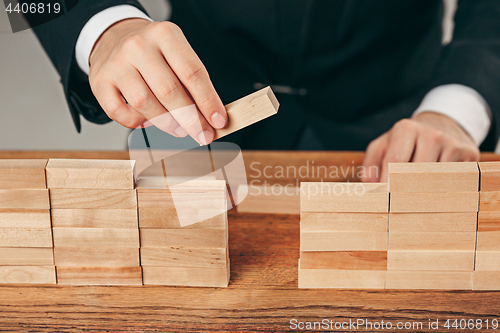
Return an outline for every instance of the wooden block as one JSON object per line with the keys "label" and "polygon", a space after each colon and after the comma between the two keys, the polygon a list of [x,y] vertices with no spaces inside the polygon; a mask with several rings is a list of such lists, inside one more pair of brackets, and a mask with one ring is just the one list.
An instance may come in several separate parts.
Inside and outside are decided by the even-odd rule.
{"label": "wooden block", "polygon": [[404,271],[474,271],[474,251],[395,251],[389,250],[387,256],[387,270]]}
{"label": "wooden block", "polygon": [[137,205],[136,190],[112,190],[90,189],[50,189],[50,200],[52,209],[136,209]]}
{"label": "wooden block", "polygon": [[323,288],[346,289],[384,289],[386,270],[350,270],[328,269],[305,269],[301,267],[301,261],[299,258],[298,281],[298,288]]}
{"label": "wooden block", "polygon": [[479,162],[478,164],[480,171],[481,178],[480,185],[480,192],[493,191],[500,191],[500,162],[496,161],[494,162]]}
{"label": "wooden block", "polygon": [[435,162],[433,163],[389,163],[389,191],[392,193],[402,192],[409,193],[444,192],[477,192],[479,188],[479,170],[476,162]]}
{"label": "wooden block", "polygon": [[24,247],[45,248],[45,247],[52,248],[52,233],[50,228],[0,228],[0,247]]}
{"label": "wooden block", "polygon": [[227,266],[227,248],[192,248],[170,247],[165,248],[141,248],[141,264],[144,266],[154,266],[158,267],[162,266],[175,267],[204,267]]}
{"label": "wooden block", "polygon": [[47,189],[4,189],[0,191],[0,209],[43,209],[45,210],[50,209],[49,194]]}
{"label": "wooden block", "polygon": [[198,223],[190,224],[185,226],[181,226],[175,208],[171,207],[172,208],[139,208],[139,227],[143,228],[162,229],[160,228],[175,229],[181,228],[186,229],[198,228],[202,229],[207,228],[227,228],[227,212],[220,214]]}
{"label": "wooden block", "polygon": [[299,187],[291,186],[286,187],[278,184],[276,186],[252,185],[251,186],[243,185],[238,186],[237,194],[237,198],[242,198],[247,192],[247,195],[243,201],[237,200],[240,202],[236,207],[237,212],[242,213],[284,214],[300,214],[300,204]]}
{"label": "wooden block", "polygon": [[36,209],[32,210],[18,209],[0,209],[0,228],[51,228],[51,214],[49,209]]}
{"label": "wooden block", "polygon": [[0,189],[46,189],[45,168],[48,160],[42,159],[18,159],[12,160],[4,159],[0,159]]}
{"label": "wooden block", "polygon": [[53,228],[54,247],[73,247],[118,248],[139,248],[139,229],[119,229],[97,228]]}
{"label": "wooden block", "polygon": [[159,267],[143,266],[143,281],[144,285],[158,285],[181,286],[210,287],[227,287],[229,283],[229,267],[219,265],[212,267]]}
{"label": "wooden block", "polygon": [[479,192],[458,192],[436,193],[407,193],[399,192],[397,193],[391,193],[390,206],[390,213],[415,213],[434,212],[438,213],[459,212],[478,212]]}
{"label": "wooden block", "polygon": [[500,271],[475,271],[473,275],[473,290],[500,290]]}
{"label": "wooden block", "polygon": [[500,231],[500,211],[496,212],[488,212],[480,211],[478,214],[478,231]]}
{"label": "wooden block", "polygon": [[363,232],[341,231],[335,231],[323,230],[321,231],[301,231],[300,236],[300,251],[304,252],[305,251],[387,251],[388,232]]}
{"label": "wooden block", "polygon": [[488,231],[486,232],[477,232],[477,251],[500,251],[500,231]]}
{"label": "wooden block", "polygon": [[102,228],[125,229],[138,229],[138,215],[136,209],[52,209],[51,211],[53,227],[67,227],[90,228]]}
{"label": "wooden block", "polygon": [[378,231],[380,232],[388,230],[388,213],[332,213],[310,212],[301,212],[300,217],[300,230],[303,231],[335,230],[340,231]]}
{"label": "wooden block", "polygon": [[69,267],[57,266],[57,280],[59,285],[142,285],[142,274],[141,267]]}
{"label": "wooden block", "polygon": [[53,248],[42,248],[12,247],[0,247],[0,266],[54,266],[53,252]]}
{"label": "wooden block", "polygon": [[476,251],[475,256],[476,254],[475,265],[475,271],[500,271],[500,251]]}
{"label": "wooden block", "polygon": [[46,167],[47,183],[47,188],[67,188],[80,189],[84,188],[103,189],[135,189],[134,177],[135,161],[125,160],[96,160],[74,159],[50,159]]}
{"label": "wooden block", "polygon": [[470,251],[474,252],[476,245],[476,232],[392,232],[390,229],[389,234],[389,251]]}
{"label": "wooden block", "polygon": [[447,290],[472,290],[473,272],[449,271],[387,271],[386,276],[386,289],[424,289]]}
{"label": "wooden block", "polygon": [[56,266],[89,267],[140,267],[139,252],[139,248],[122,248],[82,247],[54,247],[54,260]]}
{"label": "wooden block", "polygon": [[5,284],[56,284],[56,280],[55,267],[53,266],[0,266],[0,283]]}
{"label": "wooden block", "polygon": [[302,182],[300,192],[300,206],[301,212],[354,212],[377,213],[388,212],[389,196],[387,184],[375,183],[346,183],[324,182]]}
{"label": "wooden block", "polygon": [[500,191],[492,191],[488,192],[480,192],[480,198],[479,211],[484,212],[499,212],[500,210]]}
{"label": "wooden block", "polygon": [[300,252],[301,269],[327,269],[350,270],[387,270],[387,251],[319,251],[317,252]]}
{"label": "wooden block", "polygon": [[140,234],[140,238],[141,248],[151,247],[155,248],[176,247],[181,247],[193,249],[196,248],[227,248],[227,232],[225,229],[207,228],[205,229],[141,229]]}
{"label": "wooden block", "polygon": [[477,224],[477,212],[470,212],[466,213],[389,213],[389,228],[390,232],[447,232],[451,231],[456,232],[476,232]]}
{"label": "wooden block", "polygon": [[270,87],[266,87],[249,95],[231,103],[225,106],[228,116],[228,123],[225,128],[215,130],[215,140],[253,124],[271,116],[277,113],[279,107],[279,103]]}

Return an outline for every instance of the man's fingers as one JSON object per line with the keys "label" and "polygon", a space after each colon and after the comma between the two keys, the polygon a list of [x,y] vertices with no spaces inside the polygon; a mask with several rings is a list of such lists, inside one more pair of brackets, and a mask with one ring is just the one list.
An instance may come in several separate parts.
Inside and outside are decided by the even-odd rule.
{"label": "man's fingers", "polygon": [[361,180],[364,182],[378,182],[380,177],[381,165],[386,152],[388,140],[388,134],[386,133],[381,136],[370,143],[367,148],[363,165],[365,171]]}
{"label": "man's fingers", "polygon": [[443,151],[439,160],[441,162],[459,162],[478,161],[480,156],[479,150],[475,147],[471,146],[466,147],[461,145],[454,140],[450,138],[447,143],[444,147]]}
{"label": "man's fingers", "polygon": [[[159,47],[163,54],[169,66],[192,97],[197,106],[206,119],[213,127],[218,129],[224,127],[227,122],[227,114],[223,104],[215,90],[209,76],[208,72],[203,64],[188,42],[181,30],[175,25],[171,23],[166,23],[159,26],[160,32],[167,39],[159,42]],[[173,48],[177,52],[170,52]]]}
{"label": "man's fingers", "polygon": [[439,161],[440,157],[443,147],[443,135],[439,132],[434,132],[426,135],[420,135],[417,140],[416,146],[412,162],[435,162]]}

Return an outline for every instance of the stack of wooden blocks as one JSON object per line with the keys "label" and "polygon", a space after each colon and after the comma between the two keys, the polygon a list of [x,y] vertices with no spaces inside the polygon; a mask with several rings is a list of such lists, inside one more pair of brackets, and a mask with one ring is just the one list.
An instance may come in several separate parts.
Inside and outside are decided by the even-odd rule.
{"label": "stack of wooden blocks", "polygon": [[0,283],[22,283],[45,284],[56,284],[56,279],[52,248],[52,236],[50,214],[49,194],[46,187],[45,168],[48,160],[0,160]]}
{"label": "stack of wooden blocks", "polygon": [[479,170],[476,162],[466,162],[464,163],[401,163],[389,164],[389,180],[390,202],[388,259],[388,269],[386,277],[386,289],[472,289],[476,236],[476,230],[479,195]]}
{"label": "stack of wooden blocks", "polygon": [[[164,285],[197,286],[227,287],[229,282],[229,264],[226,183],[220,180],[198,180],[175,186],[174,193],[171,187],[167,188],[164,177],[156,180],[138,181],[138,190],[139,223],[141,239],[141,261],[143,269],[143,284]],[[179,217],[181,211],[190,213],[190,219],[186,221]],[[214,216],[201,221],[202,215],[207,213]]]}
{"label": "stack of wooden blocks", "polygon": [[134,181],[134,161],[84,160],[50,159],[46,167],[47,183],[50,192],[54,246],[54,258],[57,271],[58,284],[83,285],[142,285],[142,276],[139,258],[139,240],[136,191]]}
{"label": "stack of wooden blocks", "polygon": [[473,288],[476,290],[500,290],[500,162],[478,162],[481,176],[480,185],[480,203],[478,219],[477,246]]}
{"label": "stack of wooden blocks", "polygon": [[299,271],[299,288],[360,288],[379,289],[384,288],[386,267],[387,267],[388,219],[389,196],[387,184],[325,183],[303,183],[301,184],[300,201],[300,248]]}

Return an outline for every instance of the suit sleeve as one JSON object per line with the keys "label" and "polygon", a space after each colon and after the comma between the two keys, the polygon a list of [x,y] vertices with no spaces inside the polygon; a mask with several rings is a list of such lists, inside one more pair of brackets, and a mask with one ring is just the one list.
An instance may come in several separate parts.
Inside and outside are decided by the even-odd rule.
{"label": "suit sleeve", "polygon": [[75,47],[79,34],[83,27],[92,16],[105,9],[110,7],[124,4],[128,4],[138,8],[146,13],[144,9],[137,1],[131,0],[106,0],[102,1],[86,0],[80,0],[76,6],[67,13],[52,21],[33,28],[36,35],[52,62],[59,74],[60,78],[72,117],[79,133],[81,129],[80,115],[92,123],[102,124],[112,121],[102,109],[92,93],[87,75],[79,68],[75,58]]}
{"label": "suit sleeve", "polygon": [[455,17],[455,27],[452,41],[445,47],[433,80],[431,88],[447,84],[459,84],[473,88],[484,98],[490,107],[492,115],[492,124],[488,136],[480,148],[490,150],[494,148],[500,134],[500,1],[494,0],[459,0]]}

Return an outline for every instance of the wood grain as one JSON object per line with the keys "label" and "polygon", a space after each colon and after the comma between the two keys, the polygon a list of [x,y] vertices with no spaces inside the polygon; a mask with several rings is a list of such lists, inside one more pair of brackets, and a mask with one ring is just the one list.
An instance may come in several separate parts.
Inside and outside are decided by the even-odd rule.
{"label": "wood grain", "polygon": [[330,183],[302,182],[300,189],[300,206],[301,212],[353,212],[376,213],[388,212],[389,196],[387,184],[373,183]]}
{"label": "wood grain", "polygon": [[483,212],[496,212],[500,211],[500,191],[493,191],[489,192],[480,192],[480,199],[479,210]]}
{"label": "wood grain", "polygon": [[323,230],[321,231],[301,231],[300,236],[300,251],[387,251],[387,242],[388,236],[387,232],[362,232],[340,231],[329,231]]}
{"label": "wood grain", "polygon": [[478,216],[478,231],[500,231],[500,211],[496,212],[495,211],[491,212],[489,212],[479,211]]}
{"label": "wood grain", "polygon": [[266,87],[249,95],[244,97],[225,106],[228,116],[228,122],[225,128],[215,130],[215,140],[246,127],[271,116],[277,113],[279,107],[279,103],[270,87]]}
{"label": "wood grain", "polygon": [[176,210],[173,206],[172,208],[138,208],[139,222],[139,227],[144,228],[159,229],[163,228],[170,229],[177,229],[181,228],[185,229],[223,228],[227,228],[227,213],[220,214],[200,222],[191,224],[185,226],[181,226],[177,214]]}
{"label": "wood grain", "polygon": [[448,290],[472,290],[473,272],[440,271],[387,271],[386,276],[386,289],[425,289]]}
{"label": "wood grain", "polygon": [[389,213],[389,230],[392,232],[444,232],[475,232],[477,227],[477,213],[473,212],[466,213]]}
{"label": "wood grain", "polygon": [[139,248],[139,229],[118,229],[96,228],[53,228],[54,247],[83,247],[106,248]]}
{"label": "wood grain", "polygon": [[277,214],[300,214],[300,203],[299,188],[294,186],[284,187],[278,184],[274,186],[254,185],[242,185],[238,186],[237,194],[237,198],[242,198],[247,193],[246,197],[239,203],[236,207],[237,211],[241,213],[254,213]]}
{"label": "wood grain", "polygon": [[136,209],[51,209],[52,221],[52,226],[55,227],[91,228],[102,228],[125,229],[138,229],[138,214]]}
{"label": "wood grain", "polygon": [[48,159],[0,159],[0,189],[46,189],[45,168]]}
{"label": "wood grain", "polygon": [[327,269],[350,270],[387,270],[387,251],[319,251],[317,252],[301,252],[300,255],[301,268],[306,269]]}
{"label": "wood grain", "polygon": [[207,287],[227,287],[229,283],[229,269],[225,266],[220,265],[215,267],[157,267],[143,266],[143,280],[145,285],[157,285],[180,286]]}
{"label": "wood grain", "polygon": [[90,189],[50,189],[50,200],[52,209],[137,209],[137,203],[136,190],[112,190]]}
{"label": "wood grain", "polygon": [[310,212],[301,212],[300,217],[300,228],[304,231],[334,230],[341,231],[378,231],[380,232],[388,230],[388,213],[332,213]]}
{"label": "wood grain", "polygon": [[474,270],[474,251],[424,251],[420,250],[416,251],[395,251],[389,250],[387,254],[387,270],[404,271],[468,271],[470,272]]}
{"label": "wood grain", "polygon": [[140,234],[140,238],[141,248],[154,247],[152,248],[165,247],[205,248],[227,248],[227,232],[225,229],[211,228],[206,228],[204,229],[141,229]]}
{"label": "wood grain", "polygon": [[67,267],[57,266],[57,283],[61,285],[82,285],[86,286],[93,285],[142,285],[142,274],[141,267]]}
{"label": "wood grain", "polygon": [[489,191],[500,191],[500,162],[496,161],[492,161],[490,162],[479,162],[478,165],[480,170],[481,186],[480,191],[484,192]]}
{"label": "wood grain", "polygon": [[471,212],[478,212],[479,192],[458,192],[436,193],[409,193],[399,192],[397,193],[391,193],[390,208],[391,213],[410,213],[431,212],[442,213]]}
{"label": "wood grain", "polygon": [[475,256],[475,271],[500,271],[500,251],[476,251]]}
{"label": "wood grain", "polygon": [[38,248],[36,247],[48,248],[52,248],[52,233],[50,228],[0,228],[0,247],[31,247]]}
{"label": "wood grain", "polygon": [[54,260],[56,266],[89,267],[139,267],[140,265],[139,248],[128,248],[112,247],[108,248],[96,247],[54,247]]}
{"label": "wood grain", "polygon": [[484,232],[480,231],[482,232],[477,232],[477,251],[500,251],[500,231],[490,231]]}
{"label": "wood grain", "polygon": [[144,247],[140,249],[141,263],[144,266],[149,266],[186,267],[204,267],[227,266],[228,249],[224,248],[188,248],[176,247],[154,248],[148,248]]}
{"label": "wood grain", "polygon": [[470,251],[474,251],[476,247],[476,232],[395,232],[389,231],[389,243],[388,247],[389,251]]}
{"label": "wood grain", "polygon": [[51,248],[39,248],[17,247],[0,247],[0,266],[54,266],[53,249]]}
{"label": "wood grain", "polygon": [[51,228],[51,215],[50,210],[46,209],[36,209],[30,210],[24,209],[0,209],[0,228]]}
{"label": "wood grain", "polygon": [[0,189],[0,209],[35,209],[39,210],[41,209],[45,210],[50,209],[49,196],[48,190],[44,189]]}
{"label": "wood grain", "polygon": [[500,271],[475,271],[473,275],[473,290],[500,290]]}
{"label": "wood grain", "polygon": [[433,192],[477,192],[479,189],[479,170],[476,162],[429,162],[427,163],[389,163],[388,169],[389,171],[389,190],[391,193],[404,192],[422,193]]}
{"label": "wood grain", "polygon": [[56,284],[55,266],[0,266],[0,283],[3,284]]}

